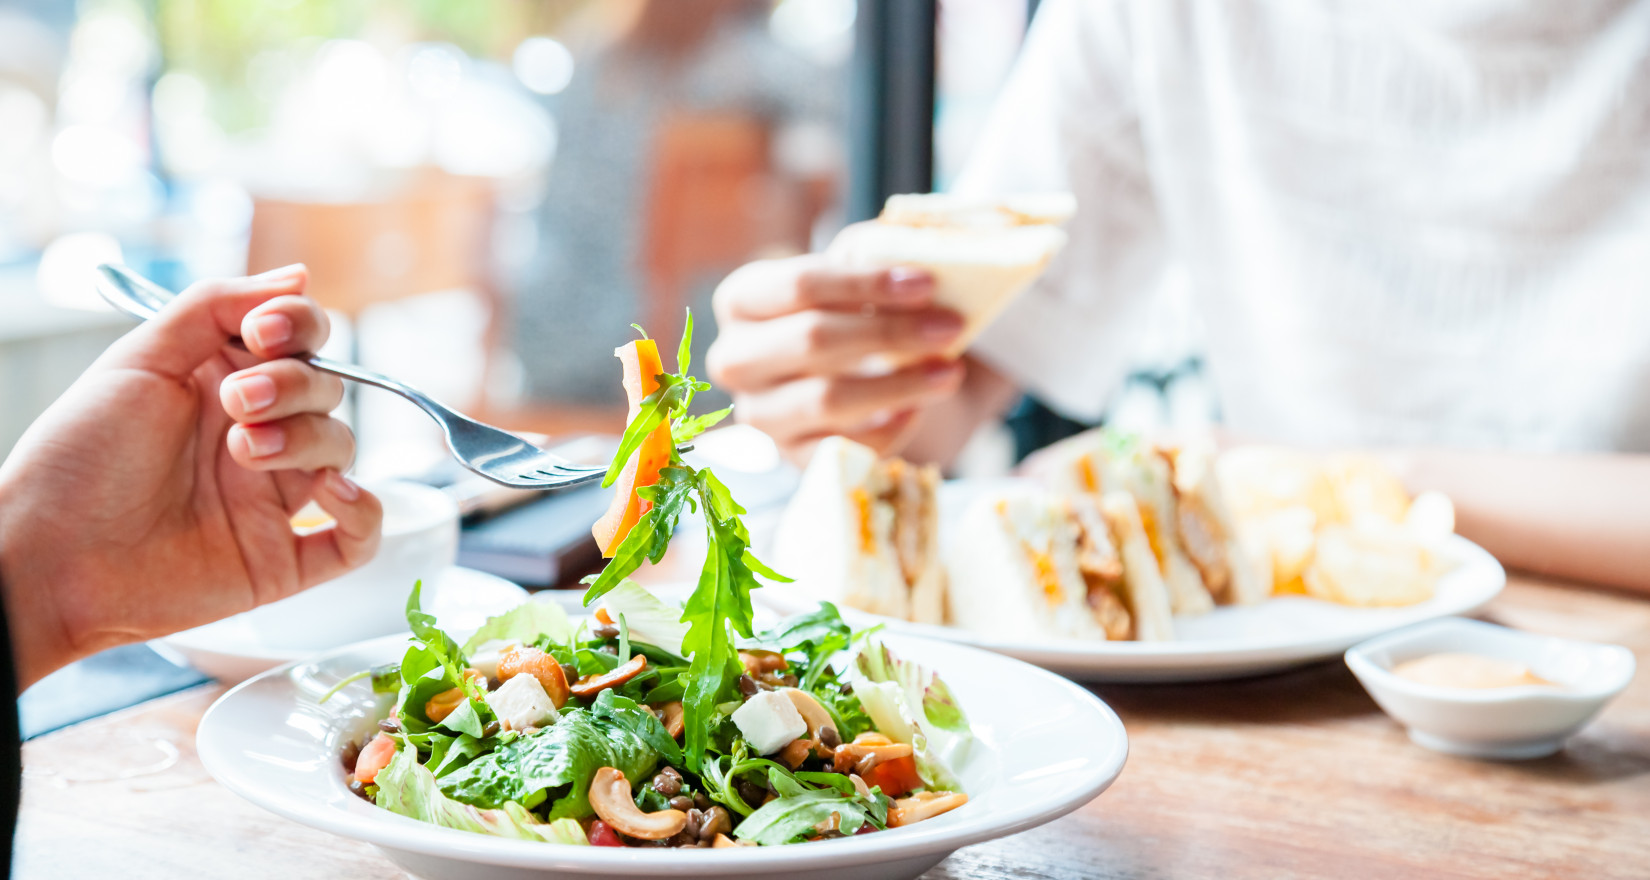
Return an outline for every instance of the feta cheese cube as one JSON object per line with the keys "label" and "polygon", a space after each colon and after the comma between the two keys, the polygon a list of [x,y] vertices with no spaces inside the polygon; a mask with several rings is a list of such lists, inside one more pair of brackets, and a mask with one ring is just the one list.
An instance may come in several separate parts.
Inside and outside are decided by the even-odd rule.
{"label": "feta cheese cube", "polygon": [[493,680],[498,678],[498,665],[502,656],[509,651],[519,646],[517,642],[512,640],[490,640],[478,646],[475,651],[469,654],[470,666],[480,671]]}
{"label": "feta cheese cube", "polygon": [[547,725],[559,720],[559,714],[550,698],[536,678],[528,674],[520,674],[512,677],[500,687],[486,696],[486,702],[498,717],[502,730],[525,730],[530,727]]}
{"label": "feta cheese cube", "polygon": [[776,752],[793,741],[807,734],[807,724],[788,697],[783,693],[776,691],[762,691],[753,696],[732,714],[732,720],[757,754],[766,755]]}

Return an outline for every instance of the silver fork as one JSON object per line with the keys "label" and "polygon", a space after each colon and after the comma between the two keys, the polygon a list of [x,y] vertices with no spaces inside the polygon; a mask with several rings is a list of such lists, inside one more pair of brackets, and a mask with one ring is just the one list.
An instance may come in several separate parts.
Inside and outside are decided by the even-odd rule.
{"label": "silver fork", "polygon": [[[476,421],[450,409],[421,392],[394,379],[351,365],[311,355],[293,356],[319,370],[398,394],[418,406],[440,425],[451,453],[465,468],[496,483],[514,488],[543,490],[565,488],[599,479],[608,467],[582,466],[539,448],[506,431]],[[155,317],[177,295],[122,265],[105,264],[98,266],[98,292],[115,308],[142,321]],[[231,339],[230,344],[245,351],[245,344],[238,338]]]}

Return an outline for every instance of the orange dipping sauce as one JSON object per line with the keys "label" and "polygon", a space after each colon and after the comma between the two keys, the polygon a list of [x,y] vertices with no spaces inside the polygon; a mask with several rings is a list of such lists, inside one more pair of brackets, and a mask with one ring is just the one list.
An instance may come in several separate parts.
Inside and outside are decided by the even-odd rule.
{"label": "orange dipping sauce", "polygon": [[1391,671],[1398,676],[1417,683],[1440,687],[1471,689],[1480,689],[1522,686],[1557,686],[1555,682],[1541,678],[1520,663],[1465,653],[1437,653],[1409,660],[1394,666]]}

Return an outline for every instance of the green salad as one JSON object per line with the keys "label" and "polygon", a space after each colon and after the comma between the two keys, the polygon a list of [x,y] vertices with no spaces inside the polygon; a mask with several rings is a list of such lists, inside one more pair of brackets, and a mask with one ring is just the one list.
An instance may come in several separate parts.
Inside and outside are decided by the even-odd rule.
{"label": "green salad", "polygon": [[[946,684],[928,669],[894,655],[870,632],[853,632],[830,603],[767,631],[755,632],[750,593],[765,579],[786,580],[754,558],[738,504],[712,472],[683,462],[679,447],[726,413],[690,418],[686,410],[703,383],[686,374],[691,315],[673,374],[648,373],[658,354],[646,337],[621,350],[633,413],[607,481],[621,483],[613,514],[596,531],[611,559],[584,596],[593,618],[574,622],[554,604],[532,601],[489,621],[460,645],[422,610],[416,585],[406,606],[412,641],[400,663],[361,672],[337,687],[364,680],[395,700],[375,735],[343,755],[350,788],[379,807],[440,826],[504,837],[579,845],[697,847],[779,845],[874,832],[919,822],[959,807],[968,800],[951,768],[972,742],[967,718]],[[705,520],[708,553],[698,581],[683,606],[668,605],[628,578],[645,562],[659,562],[683,514],[695,512]]]}

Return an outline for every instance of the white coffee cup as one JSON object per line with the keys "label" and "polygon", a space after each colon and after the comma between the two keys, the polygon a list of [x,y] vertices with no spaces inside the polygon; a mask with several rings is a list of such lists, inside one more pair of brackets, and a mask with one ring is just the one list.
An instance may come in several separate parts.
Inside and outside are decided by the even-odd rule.
{"label": "white coffee cup", "polygon": [[423,581],[426,608],[436,579],[454,563],[457,553],[460,513],[456,502],[442,490],[418,483],[395,481],[371,484],[366,487],[382,501],[384,512],[382,541],[375,556],[360,568],[299,594],[250,612],[247,617],[260,641],[269,646],[320,650],[406,630],[405,605],[414,582]]}

